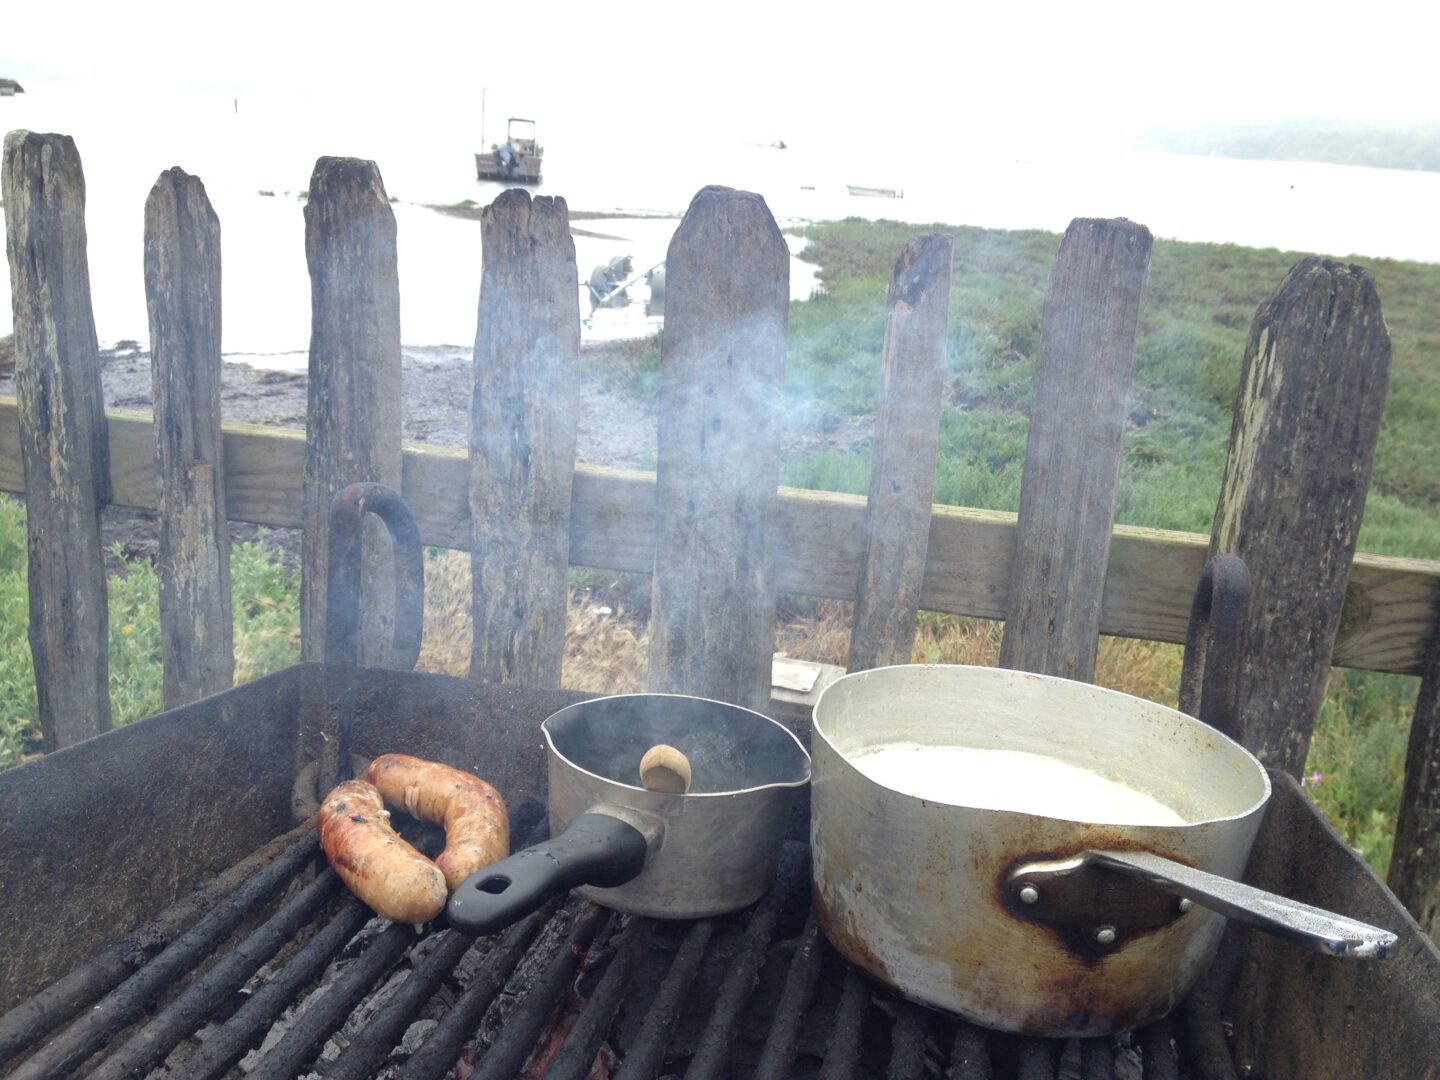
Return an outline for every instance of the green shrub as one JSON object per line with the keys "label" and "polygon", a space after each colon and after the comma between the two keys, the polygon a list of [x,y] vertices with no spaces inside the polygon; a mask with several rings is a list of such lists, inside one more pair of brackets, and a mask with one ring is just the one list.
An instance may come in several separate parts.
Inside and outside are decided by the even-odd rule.
{"label": "green shrub", "polygon": [[[40,751],[41,737],[32,658],[28,640],[28,590],[24,506],[7,497],[0,497],[0,768],[9,767]],[[163,711],[163,659],[156,571],[144,560],[126,563],[125,574],[113,576],[107,581],[109,682],[113,723],[119,726]],[[298,662],[299,655],[299,582],[284,566],[277,550],[262,540],[233,547],[231,562],[237,684]]]}
{"label": "green shrub", "polygon": [[38,751],[41,737],[32,658],[28,642],[28,595],[25,515],[23,505],[6,496],[0,496],[0,768],[5,768]]}
{"label": "green shrub", "polygon": [[0,496],[0,574],[25,573],[27,565],[27,539],[24,507],[20,502],[7,496]]}
{"label": "green shrub", "polygon": [[[159,612],[157,574],[149,562],[138,560],[127,564],[125,575],[111,576],[107,584],[109,659],[109,681],[113,724],[119,726],[163,711],[163,645]],[[117,543],[112,555],[122,557],[121,547]]]}
{"label": "green shrub", "polygon": [[1402,789],[1409,730],[1418,691],[1416,680],[1392,675],[1337,669],[1332,674],[1308,757],[1304,785],[1321,810],[1382,876],[1387,872],[1393,849],[1393,835]]}
{"label": "green shrub", "polygon": [[237,684],[255,679],[299,662],[300,652],[299,578],[285,567],[278,550],[265,541],[262,535],[259,540],[233,546],[231,556],[232,598],[236,665],[234,678]]}
{"label": "green shrub", "polygon": [[[299,662],[299,584],[284,566],[277,551],[262,541],[235,545],[231,552],[232,604],[236,684],[245,682]],[[113,720],[117,726],[163,711],[163,655],[158,604],[159,589],[157,573],[149,562],[129,562],[125,576],[110,577],[108,590],[110,682]]]}

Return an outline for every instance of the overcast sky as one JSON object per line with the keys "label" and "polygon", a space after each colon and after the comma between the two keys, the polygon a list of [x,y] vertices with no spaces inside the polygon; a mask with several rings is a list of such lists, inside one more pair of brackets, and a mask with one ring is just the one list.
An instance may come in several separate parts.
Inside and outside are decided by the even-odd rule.
{"label": "overcast sky", "polygon": [[924,116],[931,124],[1084,124],[1129,128],[1170,121],[1329,115],[1405,118],[1440,114],[1434,46],[1440,19],[1420,0],[1277,3],[1265,0],[1217,0],[1205,3],[958,3],[954,0],[788,3],[783,0],[725,0],[719,3],[503,3],[487,0],[459,5],[401,1],[380,7],[284,0],[77,3],[12,0],[0,21],[0,77],[115,83],[137,80],[173,88],[204,87],[239,93],[290,89],[310,94],[384,94],[389,84],[436,96],[470,95],[478,85],[523,87],[536,94],[584,97],[622,109],[659,97],[705,115],[728,108],[774,110],[781,130],[789,117],[850,109],[871,120],[888,112]]}

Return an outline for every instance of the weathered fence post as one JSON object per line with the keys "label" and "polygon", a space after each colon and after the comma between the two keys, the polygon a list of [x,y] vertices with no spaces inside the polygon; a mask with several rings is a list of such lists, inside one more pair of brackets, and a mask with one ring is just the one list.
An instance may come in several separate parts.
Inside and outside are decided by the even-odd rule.
{"label": "weathered fence post", "polygon": [[653,582],[649,686],[653,691],[688,693],[727,701],[764,712],[769,707],[776,592],[770,559],[778,483],[778,409],[782,398],[789,296],[788,249],[769,209],[758,194],[707,186],[694,197],[667,253],[666,326],[662,345],[661,404],[657,436],[657,535]]}
{"label": "weathered fence post", "polygon": [[[328,512],[333,496],[352,482],[371,481],[401,488],[401,365],[398,276],[395,220],[376,164],[358,159],[321,157],[315,167],[305,208],[306,252],[313,287],[303,517],[301,617],[303,659],[323,660],[328,553]],[[366,524],[361,610],[363,659],[366,664],[383,664],[390,658],[394,627],[393,561],[382,525],[371,519]]]}
{"label": "weathered fence post", "polygon": [[1389,886],[1433,940],[1440,944],[1440,626],[1432,636],[1410,734],[1405,765],[1405,778],[1388,877]]}
{"label": "weathered fence post", "polygon": [[1239,740],[1269,766],[1300,774],[1327,679],[1369,481],[1388,382],[1390,344],[1374,282],[1363,269],[1313,257],[1300,261],[1257,312],[1246,348],[1225,473],[1209,553],[1233,553],[1244,558],[1252,578],[1247,654],[1241,673]]}
{"label": "weathered fence post", "polygon": [[1052,270],[1044,304],[1020,501],[1015,558],[1000,660],[1001,666],[1089,682],[1093,679],[1140,311],[1152,244],[1149,229],[1125,220],[1076,219],[1066,231]]}
{"label": "weathered fence post", "polygon": [[855,611],[848,666],[851,671],[910,662],[925,567],[934,490],[954,241],[949,236],[934,234],[909,240],[896,262],[889,291],[880,408],[872,451],[872,468],[866,512],[866,551]]}
{"label": "weathered fence post", "polygon": [[471,678],[550,687],[560,686],[566,620],[570,506],[577,434],[580,319],[576,256],[564,199],[532,196],[519,189],[505,192],[481,213],[483,259],[472,396],[469,497],[472,528],[473,638],[470,667]]}
{"label": "weathered fence post", "polygon": [[68,136],[15,131],[5,137],[2,186],[12,293],[21,453],[25,478],[28,532],[29,641],[34,662],[44,750],[59,749],[109,729],[107,597],[98,512],[110,494],[107,433],[88,275],[84,177],[74,141]]}
{"label": "weathered fence post", "polygon": [[145,204],[144,275],[150,328],[160,552],[158,570],[163,647],[164,703],[170,709],[230,687],[234,668],[228,534],[221,429],[221,272],[220,225],[200,179],[174,167],[160,175]]}

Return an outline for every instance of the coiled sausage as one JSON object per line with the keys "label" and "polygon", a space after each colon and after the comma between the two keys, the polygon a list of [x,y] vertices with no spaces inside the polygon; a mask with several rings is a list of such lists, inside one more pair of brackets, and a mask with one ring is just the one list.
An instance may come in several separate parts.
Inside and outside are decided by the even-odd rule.
{"label": "coiled sausage", "polygon": [[509,855],[509,816],[502,798],[491,785],[471,774],[446,765],[401,754],[386,754],[374,759],[368,771],[368,778],[390,806],[403,807],[410,815],[444,826],[447,846],[436,861],[451,892],[473,873]]}
{"label": "coiled sausage", "polygon": [[326,857],[346,886],[380,916],[399,922],[425,923],[439,915],[448,897],[445,876],[438,866],[401,838],[392,827],[383,804],[381,791],[373,784],[357,780],[344,781],[328,794],[317,813],[317,828]]}

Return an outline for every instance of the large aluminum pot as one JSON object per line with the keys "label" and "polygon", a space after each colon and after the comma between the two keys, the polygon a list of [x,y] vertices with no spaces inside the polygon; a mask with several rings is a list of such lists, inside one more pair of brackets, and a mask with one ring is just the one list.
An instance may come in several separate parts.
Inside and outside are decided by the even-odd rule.
{"label": "large aluminum pot", "polygon": [[1333,954],[1384,955],[1394,935],[1257,891],[1238,883],[1271,790],[1267,773],[1245,749],[1198,720],[1150,702],[1081,683],[1010,670],[954,666],[901,666],[848,675],[828,687],[814,709],[812,812],[813,890],[817,915],[828,938],[846,957],[904,994],[1000,1030],[1046,1036],[1099,1036],[1159,1019],[1183,998],[1213,956],[1225,920],[1203,904]]}
{"label": "large aluminum pot", "polygon": [[[457,888],[448,905],[450,924],[471,933],[492,933],[571,888],[615,910],[663,918],[700,918],[737,910],[757,900],[773,878],[793,797],[809,780],[811,759],[790,730],[759,713],[726,703],[682,695],[636,694],[593,699],[561,709],[542,724],[549,766],[548,812],[553,838],[481,870]],[[642,785],[641,764],[657,746],[679,752],[688,766],[688,792],[651,790]]]}

